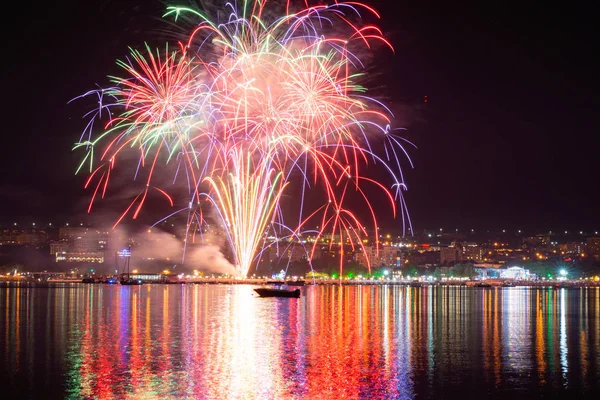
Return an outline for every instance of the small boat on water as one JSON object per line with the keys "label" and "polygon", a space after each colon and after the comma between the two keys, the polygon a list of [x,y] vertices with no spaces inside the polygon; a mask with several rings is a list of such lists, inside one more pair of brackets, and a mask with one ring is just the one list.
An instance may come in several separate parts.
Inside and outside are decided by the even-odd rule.
{"label": "small boat on water", "polygon": [[283,287],[273,287],[271,288],[263,287],[261,288],[254,288],[254,291],[261,297],[278,297],[295,298],[299,298],[301,293],[300,289],[290,289]]}
{"label": "small boat on water", "polygon": [[143,280],[141,279],[137,279],[123,276],[120,281],[120,284],[123,285],[141,285],[143,284]]}

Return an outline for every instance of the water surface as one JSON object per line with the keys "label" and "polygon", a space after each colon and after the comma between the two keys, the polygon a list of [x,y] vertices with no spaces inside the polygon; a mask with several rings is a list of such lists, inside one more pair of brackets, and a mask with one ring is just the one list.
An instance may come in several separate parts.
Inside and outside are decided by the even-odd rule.
{"label": "water surface", "polygon": [[534,398],[590,398],[600,393],[600,288],[498,288],[370,286],[305,286],[300,299],[266,299],[255,297],[250,285],[146,285],[139,287],[69,284],[46,288],[0,286],[0,388],[3,398],[144,398],[317,399]]}

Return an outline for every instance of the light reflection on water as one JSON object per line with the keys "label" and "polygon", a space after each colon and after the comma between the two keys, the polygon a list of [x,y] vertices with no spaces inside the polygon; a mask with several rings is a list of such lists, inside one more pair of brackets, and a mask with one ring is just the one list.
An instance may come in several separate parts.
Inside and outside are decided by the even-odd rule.
{"label": "light reflection on water", "polygon": [[369,398],[463,398],[467,392],[485,397],[527,397],[543,395],[588,396],[600,389],[600,288],[577,289],[475,288],[458,287],[340,286],[304,287],[301,299],[263,299],[254,296],[251,285],[147,285],[139,287],[67,284],[50,288],[0,286],[0,386],[4,392],[14,393],[14,397],[129,398]]}

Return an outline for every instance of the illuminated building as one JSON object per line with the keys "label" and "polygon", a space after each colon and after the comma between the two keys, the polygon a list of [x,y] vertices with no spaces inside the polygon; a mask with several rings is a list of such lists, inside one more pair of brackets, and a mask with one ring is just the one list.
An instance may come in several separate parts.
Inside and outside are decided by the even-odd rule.
{"label": "illuminated building", "polygon": [[479,261],[483,261],[483,248],[472,242],[452,242],[450,246],[440,248],[440,261],[442,264],[449,263],[454,263],[468,260]]}
{"label": "illuminated building", "polygon": [[527,280],[533,277],[528,270],[518,266],[515,266],[504,269],[501,269],[500,272],[499,277],[503,279],[522,280]]}
{"label": "illuminated building", "polygon": [[455,246],[450,246],[446,247],[442,247],[440,250],[440,264],[453,263],[462,261],[462,251],[459,247]]}
{"label": "illuminated building", "polygon": [[[165,281],[173,282],[178,280],[178,276],[173,274],[174,278],[172,279],[167,275],[160,274],[154,273],[131,273],[127,275],[132,279],[142,279],[145,283],[156,282],[167,282]],[[124,276],[125,274],[120,275]]]}
{"label": "illuminated building", "polygon": [[64,241],[60,241],[58,242],[52,242],[49,244],[50,250],[50,254],[55,255],[58,253],[62,254],[67,252],[69,245],[69,243]]}
{"label": "illuminated building", "polygon": [[591,256],[598,260],[600,260],[600,237],[591,237],[586,240],[587,249],[587,253]]}
{"label": "illuminated building", "polygon": [[471,242],[462,242],[463,256],[463,260],[467,260],[482,261],[483,257],[483,249],[475,243]]}
{"label": "illuminated building", "polygon": [[386,266],[391,267],[399,266],[402,255],[401,248],[394,246],[382,246],[378,253],[376,248],[372,246],[365,246],[364,251],[358,251],[355,256],[356,261],[363,265],[369,265],[372,267]]}
{"label": "illuminated building", "polygon": [[522,240],[523,244],[526,244],[532,247],[539,248],[545,248],[547,247],[551,244],[550,237],[551,236],[540,234],[537,235],[528,237],[524,237]]}
{"label": "illuminated building", "polygon": [[584,242],[578,241],[580,242],[570,242],[563,245],[560,245],[559,248],[565,254],[575,255],[579,255],[586,252],[586,246]]}
{"label": "illuminated building", "polygon": [[81,252],[66,251],[55,253],[56,259],[57,262],[61,261],[72,262],[90,262],[103,263],[105,254],[102,252]]}
{"label": "illuminated building", "polygon": [[55,255],[57,262],[61,261],[72,262],[92,262],[103,263],[105,259],[105,251],[108,246],[109,232],[104,230],[82,227],[61,227],[59,230],[59,241],[50,244],[50,253]]}
{"label": "illuminated building", "polygon": [[46,243],[48,239],[48,234],[44,231],[34,229],[32,230],[29,229],[25,230],[5,230],[2,232],[0,232],[0,245],[32,245],[37,246],[42,245]]}

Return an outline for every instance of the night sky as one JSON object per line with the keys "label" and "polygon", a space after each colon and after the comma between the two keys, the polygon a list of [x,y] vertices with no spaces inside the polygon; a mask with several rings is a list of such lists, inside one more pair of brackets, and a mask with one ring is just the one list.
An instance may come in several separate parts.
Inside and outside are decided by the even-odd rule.
{"label": "night sky", "polygon": [[[397,117],[396,126],[408,128],[404,135],[419,147],[409,151],[416,168],[405,171],[409,189],[406,198],[416,231],[426,228],[557,229],[600,230],[600,178],[597,113],[598,105],[598,30],[593,6],[571,3],[555,9],[514,2],[470,4],[394,1],[370,1],[382,14],[381,26],[396,49],[395,56],[382,49],[370,64],[371,85],[391,103]],[[127,54],[127,45],[139,47],[146,41],[159,45],[177,30],[160,19],[166,5],[160,1],[88,1],[48,2],[32,7],[15,2],[3,13],[9,22],[3,25],[4,75],[2,178],[0,182],[1,223],[51,220],[60,223],[83,211],[90,192],[83,191],[83,177],[73,176],[80,155],[70,151],[84,126],[82,119],[83,105],[66,105],[70,99],[98,85],[107,86],[106,74],[118,72],[114,60]]]}

